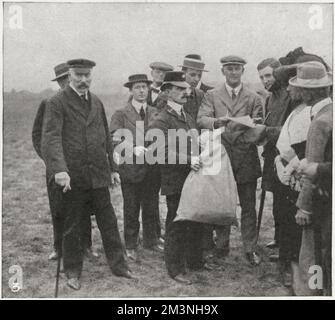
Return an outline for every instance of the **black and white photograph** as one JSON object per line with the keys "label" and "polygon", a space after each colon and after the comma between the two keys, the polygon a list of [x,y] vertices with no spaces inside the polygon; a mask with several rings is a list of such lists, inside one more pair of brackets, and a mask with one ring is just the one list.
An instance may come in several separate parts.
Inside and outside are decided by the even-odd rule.
{"label": "black and white photograph", "polygon": [[332,299],[332,245],[333,79],[334,9],[332,2],[185,2],[155,1],[119,2],[67,1],[42,2],[6,1],[2,4],[2,193],[1,245],[2,271],[1,298],[6,299],[128,299],[211,298]]}

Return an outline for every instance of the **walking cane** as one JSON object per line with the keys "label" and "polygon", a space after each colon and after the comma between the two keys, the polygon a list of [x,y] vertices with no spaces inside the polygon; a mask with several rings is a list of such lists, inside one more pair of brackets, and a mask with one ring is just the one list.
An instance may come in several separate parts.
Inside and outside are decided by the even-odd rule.
{"label": "walking cane", "polygon": [[260,205],[258,214],[257,223],[257,239],[256,243],[258,241],[259,235],[261,224],[263,212],[265,200],[266,192],[263,188],[261,194]]}
{"label": "walking cane", "polygon": [[57,267],[56,276],[55,293],[55,298],[58,298],[59,279],[60,273],[61,260],[61,256],[62,256],[60,252],[59,253],[57,259]]}
{"label": "walking cane", "polygon": [[[61,248],[58,248],[57,266],[56,276],[55,291],[55,298],[58,298],[59,280],[60,275],[61,261],[63,253],[62,254],[63,233],[63,227],[62,230],[61,235],[61,239],[60,244],[61,242]],[[66,186],[63,190],[63,193],[66,193],[68,189]],[[62,201],[62,200],[63,199],[59,200]]]}

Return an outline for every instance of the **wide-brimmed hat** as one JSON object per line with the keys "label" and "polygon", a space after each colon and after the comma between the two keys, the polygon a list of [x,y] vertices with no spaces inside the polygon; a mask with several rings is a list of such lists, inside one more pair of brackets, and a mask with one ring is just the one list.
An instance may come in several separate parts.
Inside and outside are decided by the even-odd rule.
{"label": "wide-brimmed hat", "polygon": [[180,71],[170,71],[165,74],[164,80],[162,85],[161,86],[161,91],[163,91],[166,86],[166,85],[170,84],[181,88],[185,88],[186,89],[190,87],[190,86],[185,80],[185,76],[184,72]]}
{"label": "wide-brimmed hat", "polygon": [[238,56],[234,55],[230,55],[221,58],[220,61],[222,65],[222,66],[229,65],[234,65],[232,64],[239,65],[244,65],[248,62],[246,60]]}
{"label": "wide-brimmed hat", "polygon": [[204,72],[208,72],[209,71],[204,69],[205,65],[205,63],[201,60],[201,56],[196,54],[188,54],[190,55],[186,55],[183,62],[183,65],[179,65],[179,67],[192,69]]}
{"label": "wide-brimmed hat", "polygon": [[128,83],[127,81],[124,85],[124,87],[130,88],[134,83],[143,82],[148,83],[146,84],[150,84],[153,82],[150,80],[148,80],[148,78],[146,74],[135,74],[128,77]]}
{"label": "wide-brimmed hat", "polygon": [[173,71],[173,66],[170,65],[164,62],[153,62],[150,64],[150,68],[152,69],[156,69],[164,71]]}
{"label": "wide-brimmed hat", "polygon": [[54,68],[55,75],[56,77],[50,81],[57,81],[57,80],[68,76],[68,73],[69,67],[67,63],[63,63],[56,65]]}
{"label": "wide-brimmed hat", "polygon": [[328,87],[332,85],[332,74],[326,71],[325,67],[322,63],[315,61],[309,61],[311,62],[306,62],[297,66],[297,75],[289,80],[289,84],[296,87],[309,88],[317,88]]}

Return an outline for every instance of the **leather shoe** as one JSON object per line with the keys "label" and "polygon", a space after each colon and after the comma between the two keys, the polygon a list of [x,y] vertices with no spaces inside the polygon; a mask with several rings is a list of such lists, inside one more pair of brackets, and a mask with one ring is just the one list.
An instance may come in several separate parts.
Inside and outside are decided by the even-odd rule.
{"label": "leather shoe", "polygon": [[57,260],[58,258],[58,252],[55,250],[51,252],[48,258],[48,260]]}
{"label": "leather shoe", "polygon": [[81,286],[80,282],[78,278],[70,278],[69,280],[68,278],[67,284],[69,287],[75,290],[80,290]]}
{"label": "leather shoe", "polygon": [[288,287],[288,288],[292,286],[293,282],[292,276],[291,272],[287,271],[283,271],[285,272],[281,272],[280,276],[282,284],[286,287]]}
{"label": "leather shoe", "polygon": [[274,240],[272,241],[267,244],[266,245],[267,248],[272,249],[278,248],[278,244],[277,241]]}
{"label": "leather shoe", "polygon": [[150,248],[149,249],[156,252],[164,253],[164,247],[161,245],[157,244]]}
{"label": "leather shoe", "polygon": [[119,273],[115,273],[116,276],[120,277],[124,277],[130,279],[135,279],[135,278],[131,272],[130,270],[127,270],[123,271]]}
{"label": "leather shoe", "polygon": [[95,259],[99,257],[99,254],[91,247],[92,248],[88,248],[84,250],[84,256],[88,258],[92,258]]}
{"label": "leather shoe", "polygon": [[191,285],[192,283],[192,281],[186,277],[180,274],[174,277],[172,277],[172,279],[179,283],[187,285]]}
{"label": "leather shoe", "polygon": [[279,260],[279,255],[277,254],[273,254],[269,255],[269,258],[270,262],[278,262]]}
{"label": "leather shoe", "polygon": [[246,257],[249,262],[252,266],[256,266],[260,264],[261,260],[261,257],[255,252],[248,252],[247,254],[246,252]]}
{"label": "leather shoe", "polygon": [[136,261],[137,259],[137,253],[135,249],[126,249],[126,254],[127,258],[129,258],[131,260]]}

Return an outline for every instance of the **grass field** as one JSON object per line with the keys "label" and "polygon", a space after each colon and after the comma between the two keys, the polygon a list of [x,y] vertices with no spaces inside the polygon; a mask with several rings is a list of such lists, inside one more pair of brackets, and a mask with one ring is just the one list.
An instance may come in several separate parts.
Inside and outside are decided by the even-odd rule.
{"label": "grass field", "polygon": [[[39,159],[32,147],[31,138],[32,123],[39,103],[35,98],[28,101],[4,100],[4,124],[3,175],[2,242],[2,296],[9,298],[52,298],[54,293],[56,264],[47,258],[52,246],[52,230],[45,184],[45,170],[43,162]],[[259,244],[259,249],[264,257],[261,265],[255,268],[249,267],[243,256],[241,245],[240,231],[236,229],[232,232],[231,254],[212,271],[193,272],[194,285],[184,286],[176,283],[167,276],[162,254],[153,253],[144,249],[140,250],[140,263],[129,263],[138,280],[130,280],[113,276],[105,261],[99,232],[93,220],[93,246],[101,253],[100,258],[94,261],[85,260],[82,278],[82,290],[73,291],[67,287],[64,275],[60,280],[59,296],[63,298],[92,297],[181,297],[188,296],[192,297],[273,296],[287,296],[291,293],[279,283],[276,266],[268,261],[267,256],[269,251],[263,247],[273,237],[273,223],[270,210],[271,200],[269,196],[266,202]],[[20,265],[23,271],[23,289],[14,294],[7,285],[10,277],[9,268],[13,265]],[[122,197],[120,188],[111,191],[113,205],[117,214],[120,232],[123,237],[122,208]],[[160,203],[162,223],[166,213],[165,202],[163,196]],[[105,103],[108,117],[112,114],[111,103]],[[121,101],[119,96],[116,100]]]}

